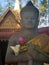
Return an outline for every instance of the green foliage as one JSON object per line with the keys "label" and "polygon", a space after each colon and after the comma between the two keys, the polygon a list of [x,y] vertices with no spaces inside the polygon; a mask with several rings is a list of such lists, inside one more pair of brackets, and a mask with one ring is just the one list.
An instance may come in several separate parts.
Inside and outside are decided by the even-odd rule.
{"label": "green foliage", "polygon": [[41,5],[39,6],[39,10],[42,16],[43,14],[44,16],[45,12],[47,12],[47,7],[48,9],[47,4],[47,0],[43,0],[42,2],[41,0]]}
{"label": "green foliage", "polygon": [[0,7],[0,13],[2,10],[1,5]]}
{"label": "green foliage", "polygon": [[2,12],[2,6],[0,4],[0,15]]}
{"label": "green foliage", "polygon": [[[48,6],[47,5],[47,0],[42,0],[44,1],[40,0],[41,3],[40,4],[38,7],[41,15],[44,16],[44,15],[47,11]],[[39,0],[31,0],[33,1],[33,5],[34,4],[38,3]]]}
{"label": "green foliage", "polygon": [[33,4],[37,4],[35,3],[39,0],[33,0]]}

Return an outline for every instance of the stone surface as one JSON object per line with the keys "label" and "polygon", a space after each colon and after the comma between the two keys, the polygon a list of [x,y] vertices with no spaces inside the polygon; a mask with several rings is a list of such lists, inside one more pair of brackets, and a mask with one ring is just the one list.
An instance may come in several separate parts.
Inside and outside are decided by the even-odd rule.
{"label": "stone surface", "polygon": [[[22,23],[20,24],[26,28],[36,28],[34,27],[38,26],[39,20],[38,21],[39,16],[38,18],[39,14],[39,12],[37,8],[30,2],[27,2],[29,3],[25,6],[27,7],[22,8],[22,9],[20,13],[21,17],[22,18],[20,23]],[[36,22],[36,23],[35,24],[35,22]]]}

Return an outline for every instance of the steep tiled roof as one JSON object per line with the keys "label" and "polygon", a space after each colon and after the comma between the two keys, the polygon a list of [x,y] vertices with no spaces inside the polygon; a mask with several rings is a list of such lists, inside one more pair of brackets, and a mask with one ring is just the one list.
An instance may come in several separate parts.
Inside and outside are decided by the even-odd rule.
{"label": "steep tiled roof", "polygon": [[18,15],[17,11],[15,12],[13,8],[9,7],[8,7],[5,11],[1,17],[0,15],[0,23],[2,21],[5,16],[8,12],[9,11],[11,11],[15,17],[17,21],[17,15],[18,17],[17,13]]}
{"label": "steep tiled roof", "polygon": [[[18,15],[17,14],[17,10],[16,12],[10,7],[8,8],[7,8],[5,12],[4,12],[2,16],[0,16],[0,39],[8,39],[9,37],[17,32],[18,32],[16,27],[18,27],[15,25],[19,24],[18,20],[17,19]],[[8,18],[8,22],[7,20]],[[10,14],[9,15],[9,13],[10,13]],[[8,15],[7,16],[7,14],[8,14]],[[10,16],[11,17],[9,17],[9,16]],[[10,18],[10,21],[9,19]],[[11,22],[11,23],[10,24],[10,22]],[[9,24],[8,25],[8,23],[9,23]]]}

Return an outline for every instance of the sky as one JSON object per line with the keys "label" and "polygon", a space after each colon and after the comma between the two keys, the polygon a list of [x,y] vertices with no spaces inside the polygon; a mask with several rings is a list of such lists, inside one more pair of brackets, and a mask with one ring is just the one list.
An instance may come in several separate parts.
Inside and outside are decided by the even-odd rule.
{"label": "sky", "polygon": [[[0,6],[2,6],[2,11],[4,11],[6,8],[8,4],[8,2],[7,1],[9,1],[10,2],[10,6],[13,6],[13,7],[15,6],[15,2],[16,0],[14,0],[12,1],[12,0],[0,0]],[[22,7],[24,7],[27,4],[28,1],[30,1],[30,0],[21,0],[21,3],[22,3]],[[40,4],[40,1],[43,1],[43,0],[38,0],[39,4]],[[18,7],[17,4],[16,7]],[[14,2],[13,2],[14,1]]]}
{"label": "sky", "polygon": [[[12,0],[0,0],[0,6],[2,6],[2,12],[0,12],[0,15],[2,15],[6,9],[7,9],[8,3],[7,1],[9,1],[10,2],[10,6],[12,6],[12,7],[16,7],[14,8],[16,10],[18,8],[18,4],[15,4],[15,1],[17,1],[17,0],[14,0],[12,1]],[[30,1],[30,0],[21,0],[21,3],[23,8],[27,4],[28,1]],[[43,0],[38,0],[39,4],[41,3],[41,1],[43,1]],[[14,1],[14,2],[13,2]],[[16,9],[15,8],[16,8]]]}
{"label": "sky", "polygon": [[[0,0],[0,6],[1,4],[3,8],[8,4],[7,1],[8,0]],[[30,0],[21,0],[24,7],[24,5]],[[38,0],[40,4],[40,1],[44,1],[42,0]],[[15,1],[15,0],[14,1],[13,3],[12,1],[13,5]],[[9,0],[9,1],[10,1],[10,0]],[[11,3],[11,2],[10,2],[10,3]]]}

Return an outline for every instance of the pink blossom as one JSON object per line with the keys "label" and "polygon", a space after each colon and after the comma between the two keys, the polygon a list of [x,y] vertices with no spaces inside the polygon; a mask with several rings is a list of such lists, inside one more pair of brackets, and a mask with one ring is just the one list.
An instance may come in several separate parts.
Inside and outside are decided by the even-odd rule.
{"label": "pink blossom", "polygon": [[21,36],[18,36],[18,38],[20,45],[22,45],[26,42],[26,38]]}

